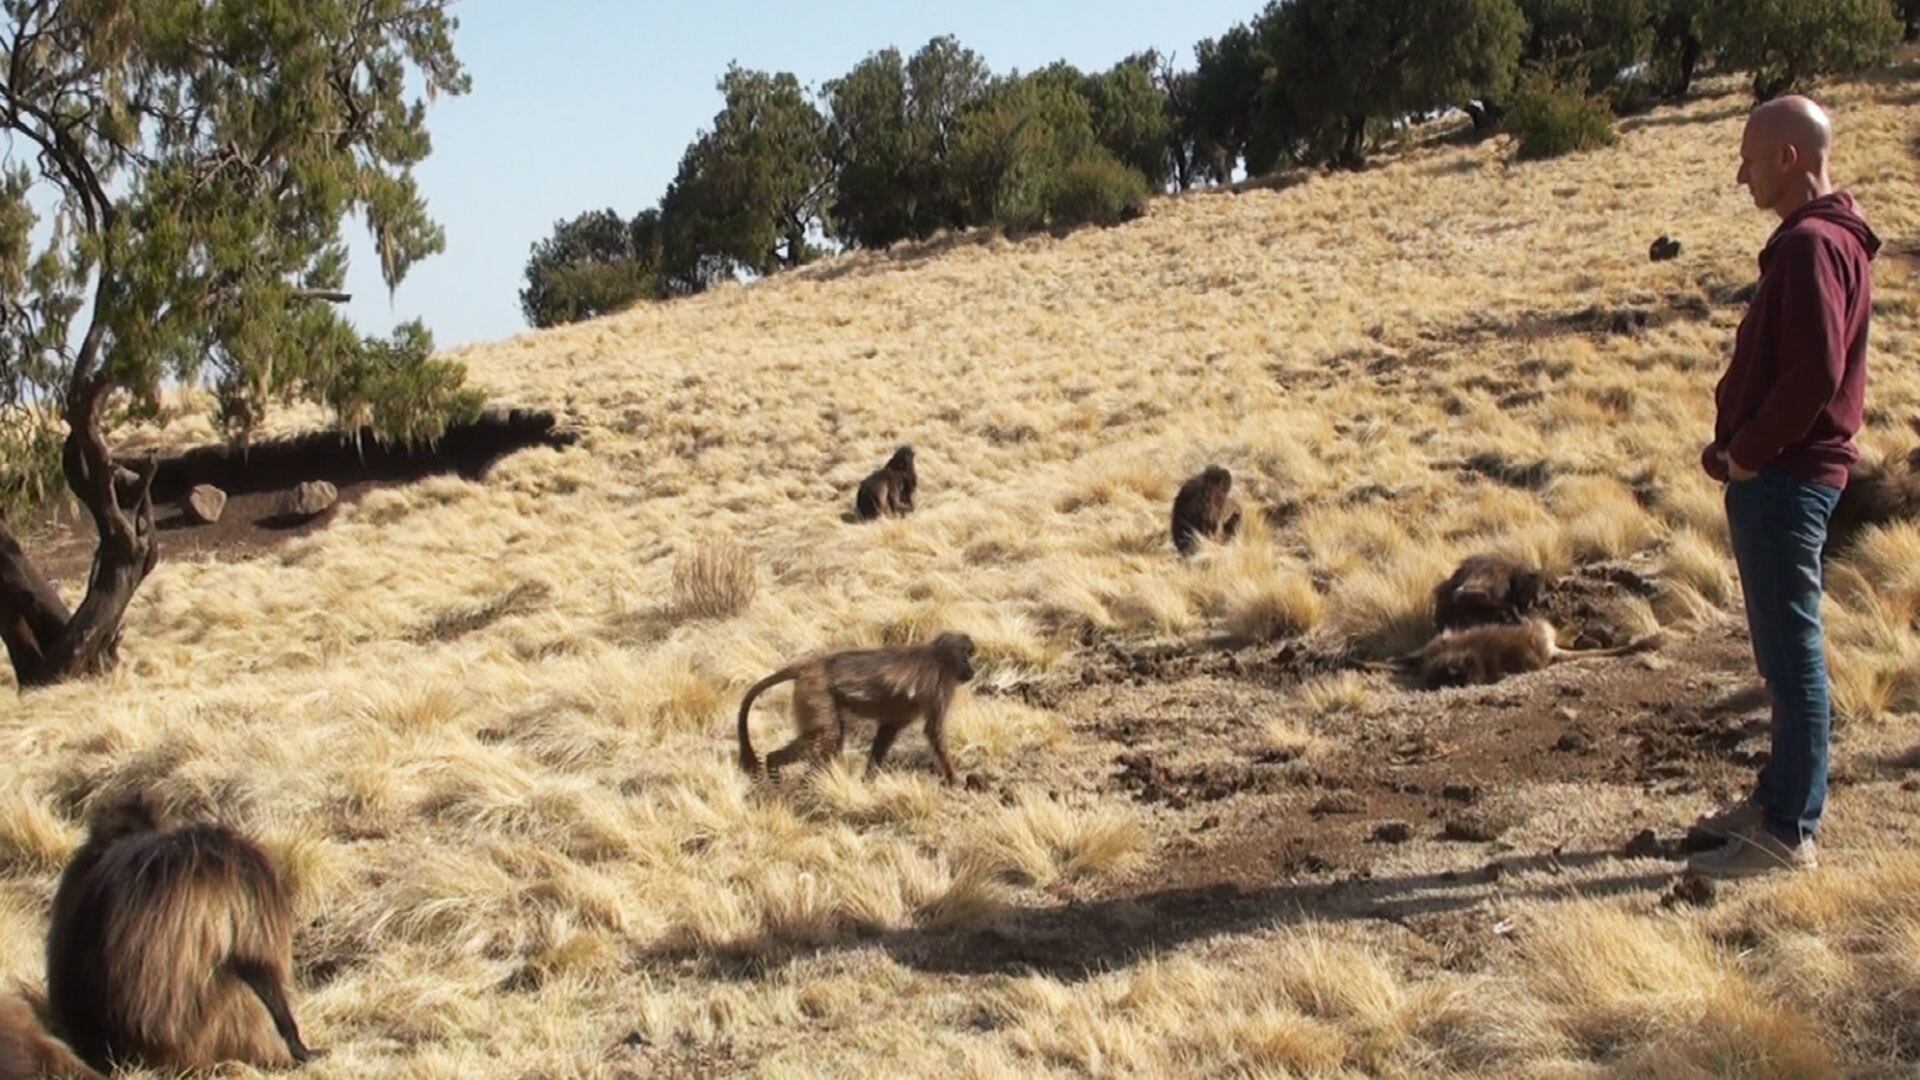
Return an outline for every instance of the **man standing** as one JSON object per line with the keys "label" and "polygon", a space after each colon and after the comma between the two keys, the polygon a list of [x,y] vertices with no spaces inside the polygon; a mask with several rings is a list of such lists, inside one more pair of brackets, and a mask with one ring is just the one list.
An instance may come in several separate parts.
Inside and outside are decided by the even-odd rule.
{"label": "man standing", "polygon": [[1760,283],[1738,332],[1731,364],[1716,389],[1716,433],[1701,462],[1708,473],[1726,484],[1726,508],[1756,662],[1772,696],[1772,751],[1746,801],[1702,819],[1694,829],[1722,845],[1693,856],[1690,869],[1713,877],[1736,877],[1815,865],[1814,840],[1826,798],[1831,707],[1821,619],[1822,555],[1830,517],[1858,454],[1852,441],[1863,419],[1871,296],[1870,263],[1881,245],[1846,193],[1834,191],[1828,170],[1833,131],[1826,113],[1807,98],[1789,96],[1754,110],[1741,141],[1739,179],[1758,205],[1783,219],[1760,256]]}

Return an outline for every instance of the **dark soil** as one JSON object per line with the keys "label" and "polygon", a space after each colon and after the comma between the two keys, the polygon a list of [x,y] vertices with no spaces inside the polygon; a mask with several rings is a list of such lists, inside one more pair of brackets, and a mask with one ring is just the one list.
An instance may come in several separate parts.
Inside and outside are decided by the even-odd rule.
{"label": "dark soil", "polygon": [[[320,432],[238,448],[224,445],[200,447],[159,460],[153,487],[162,559],[208,555],[222,559],[246,558],[327,526],[334,510],[309,518],[286,515],[283,504],[294,487],[305,481],[328,481],[339,491],[338,506],[354,503],[373,491],[448,473],[479,480],[498,459],[533,446],[564,447],[577,439],[549,413],[505,409],[489,413],[472,423],[453,426],[431,447],[381,442],[364,430],[355,442],[336,432]],[[67,508],[35,526],[28,547],[39,569],[57,582],[80,584],[90,565],[96,537],[88,515]],[[186,493],[199,483],[220,487],[229,497],[218,523],[201,524],[185,512]]]}

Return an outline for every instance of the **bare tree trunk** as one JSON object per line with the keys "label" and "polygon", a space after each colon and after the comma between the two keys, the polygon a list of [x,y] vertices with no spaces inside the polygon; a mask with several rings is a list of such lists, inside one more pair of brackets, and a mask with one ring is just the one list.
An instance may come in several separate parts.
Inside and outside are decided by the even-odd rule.
{"label": "bare tree trunk", "polygon": [[124,486],[99,428],[99,411],[107,389],[105,381],[90,381],[75,388],[68,405],[69,433],[62,461],[67,483],[94,519],[98,541],[84,599],[72,613],[27,556],[6,523],[0,520],[0,632],[22,690],[105,672],[115,666],[123,618],[137,588],[156,564],[158,555],[151,492],[157,461],[148,457]]}

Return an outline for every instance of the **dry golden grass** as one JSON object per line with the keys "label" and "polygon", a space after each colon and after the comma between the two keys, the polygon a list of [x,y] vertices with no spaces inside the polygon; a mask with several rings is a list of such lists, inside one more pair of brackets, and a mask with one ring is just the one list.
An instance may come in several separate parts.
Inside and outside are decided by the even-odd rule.
{"label": "dry golden grass", "polygon": [[[1625,132],[1619,149],[1530,167],[1508,164],[1503,144],[1417,149],[1360,175],[1315,175],[1290,188],[1164,200],[1130,226],[1054,239],[969,238],[923,258],[863,252],[766,282],[461,351],[474,380],[500,402],[560,410],[584,432],[579,446],[506,458],[482,483],[446,476],[342,506],[328,528],[241,564],[165,560],[134,602],[119,672],[21,698],[0,720],[14,794],[0,809],[0,977],[37,978],[45,904],[88,797],[107,783],[144,777],[179,801],[244,823],[281,852],[300,891],[299,1008],[315,1043],[334,1050],[309,1075],[440,1077],[742,1073],[769,1075],[1821,1075],[1888,1062],[1920,1040],[1915,862],[1895,854],[1749,893],[1707,917],[1542,898],[1479,959],[1453,969],[1396,926],[1326,917],[1298,926],[1244,928],[1085,978],[944,971],[910,951],[917,934],[984,927],[1144,881],[1181,830],[1106,782],[1103,743],[1002,691],[1075,666],[1088,637],[1327,636],[1376,656],[1415,648],[1431,630],[1430,587],[1470,550],[1509,550],[1558,574],[1579,560],[1631,558],[1665,573],[1657,603],[1618,612],[1622,625],[1707,623],[1738,607],[1715,488],[1693,469],[1739,309],[1713,300],[1747,280],[1768,227],[1731,183],[1742,101],[1725,87]],[[951,717],[958,764],[1001,783],[999,794],[940,788],[914,732],[870,783],[849,764],[776,794],[751,791],[732,763],[732,712],[745,685],[804,651],[919,639],[947,627],[976,637],[982,674]],[[1829,619],[1841,716],[1897,735],[1920,721],[1919,534],[1904,526],[1871,536],[1836,574]],[[1843,133],[1840,174],[1890,240],[1920,233],[1912,79],[1833,87]],[[1880,269],[1871,454],[1891,449],[1920,404],[1920,314],[1911,259],[1890,253]],[[1301,687],[1297,715],[1256,717],[1243,740],[1314,757],[1340,752],[1391,689],[1378,679]],[[1174,559],[1164,514],[1175,485],[1211,460],[1231,467],[1251,521],[1243,541]],[[916,445],[923,483],[913,517],[853,528],[840,520],[856,481],[901,440]],[[1632,335],[1557,331],[1555,319],[1628,307],[1684,314]],[[205,417],[191,411],[136,442],[204,440]],[[1686,242],[1684,259],[1650,266],[1645,244],[1663,230]],[[754,713],[757,741],[785,736],[780,694]],[[1594,791],[1583,813],[1630,797]],[[1505,468],[1507,485],[1460,466]]]}

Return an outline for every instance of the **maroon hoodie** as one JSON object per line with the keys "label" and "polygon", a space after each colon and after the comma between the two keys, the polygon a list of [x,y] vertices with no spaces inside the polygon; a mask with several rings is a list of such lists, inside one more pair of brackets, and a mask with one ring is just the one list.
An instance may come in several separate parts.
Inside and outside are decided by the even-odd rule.
{"label": "maroon hoodie", "polygon": [[1844,488],[1858,452],[1852,441],[1863,421],[1871,297],[1870,263],[1881,245],[1847,193],[1834,193],[1811,201],[1784,220],[1760,255],[1760,283],[1738,332],[1730,366],[1716,388],[1715,439],[1703,454],[1703,467],[1718,481],[1728,480],[1726,464],[1717,457],[1723,449],[1746,470],[1774,468],[1797,480]]}

